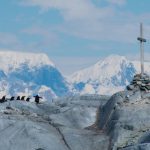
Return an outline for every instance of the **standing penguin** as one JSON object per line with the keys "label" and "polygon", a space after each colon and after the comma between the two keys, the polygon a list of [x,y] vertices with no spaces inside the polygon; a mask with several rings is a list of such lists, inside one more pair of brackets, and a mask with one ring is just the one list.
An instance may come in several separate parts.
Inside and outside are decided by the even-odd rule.
{"label": "standing penguin", "polygon": [[29,102],[30,101],[30,97],[26,98],[26,101]]}
{"label": "standing penguin", "polygon": [[20,96],[18,96],[16,100],[20,100]]}
{"label": "standing penguin", "polygon": [[22,96],[21,99],[23,101],[25,101],[25,96]]}
{"label": "standing penguin", "polygon": [[35,97],[34,95],[36,104],[39,104],[41,98],[42,100],[42,98],[41,96],[40,98],[37,94]]}
{"label": "standing penguin", "polygon": [[6,96],[3,96],[1,100],[0,98],[0,103],[4,103],[3,102],[7,101],[6,98]]}
{"label": "standing penguin", "polygon": [[13,101],[15,98],[13,95],[10,99],[10,101]]}

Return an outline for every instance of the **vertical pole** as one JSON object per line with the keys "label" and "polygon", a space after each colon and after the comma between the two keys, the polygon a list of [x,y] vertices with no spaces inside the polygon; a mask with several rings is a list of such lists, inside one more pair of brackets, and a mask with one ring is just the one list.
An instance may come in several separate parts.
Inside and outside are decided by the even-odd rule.
{"label": "vertical pole", "polygon": [[[142,40],[141,39],[140,44],[141,58],[141,75],[145,74],[144,73],[144,44]],[[140,27],[140,36],[143,40],[143,26],[141,22]]]}

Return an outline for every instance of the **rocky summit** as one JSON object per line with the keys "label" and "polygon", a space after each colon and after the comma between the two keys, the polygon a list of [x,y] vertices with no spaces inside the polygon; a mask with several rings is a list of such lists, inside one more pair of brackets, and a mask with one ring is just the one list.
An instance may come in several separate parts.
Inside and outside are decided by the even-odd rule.
{"label": "rocky summit", "polygon": [[127,89],[130,90],[135,90],[140,89],[142,91],[149,91],[150,89],[150,76],[146,74],[140,75],[142,74],[138,74],[134,76],[133,80],[129,86],[127,86]]}
{"label": "rocky summit", "polygon": [[107,103],[99,108],[99,115],[98,128],[109,137],[110,144],[109,149],[118,150],[150,150],[150,88],[149,90],[150,83],[150,79],[148,75],[144,74],[143,76],[139,75],[135,75],[133,80],[126,90],[115,94],[109,99]]}

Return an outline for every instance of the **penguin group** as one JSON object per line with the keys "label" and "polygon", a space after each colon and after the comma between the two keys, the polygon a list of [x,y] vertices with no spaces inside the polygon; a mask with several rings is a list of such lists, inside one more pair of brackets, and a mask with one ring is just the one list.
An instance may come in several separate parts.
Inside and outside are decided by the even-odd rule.
{"label": "penguin group", "polygon": [[[30,102],[30,99],[32,98],[28,97],[26,99],[26,96],[21,96],[23,97],[17,96],[17,98],[14,96],[13,96],[10,98],[6,98],[6,96],[4,96],[0,99],[0,103],[4,103],[4,102],[17,100],[18,101],[23,101]],[[32,97],[34,97],[34,100],[37,105],[38,104],[40,103],[40,99],[41,99],[43,98],[37,95]]]}

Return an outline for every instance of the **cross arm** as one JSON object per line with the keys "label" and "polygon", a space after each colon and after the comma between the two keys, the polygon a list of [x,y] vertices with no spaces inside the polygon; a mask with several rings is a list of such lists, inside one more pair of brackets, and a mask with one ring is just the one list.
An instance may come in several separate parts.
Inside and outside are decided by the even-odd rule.
{"label": "cross arm", "polygon": [[146,42],[146,39],[139,37],[136,39],[139,40],[141,42]]}

